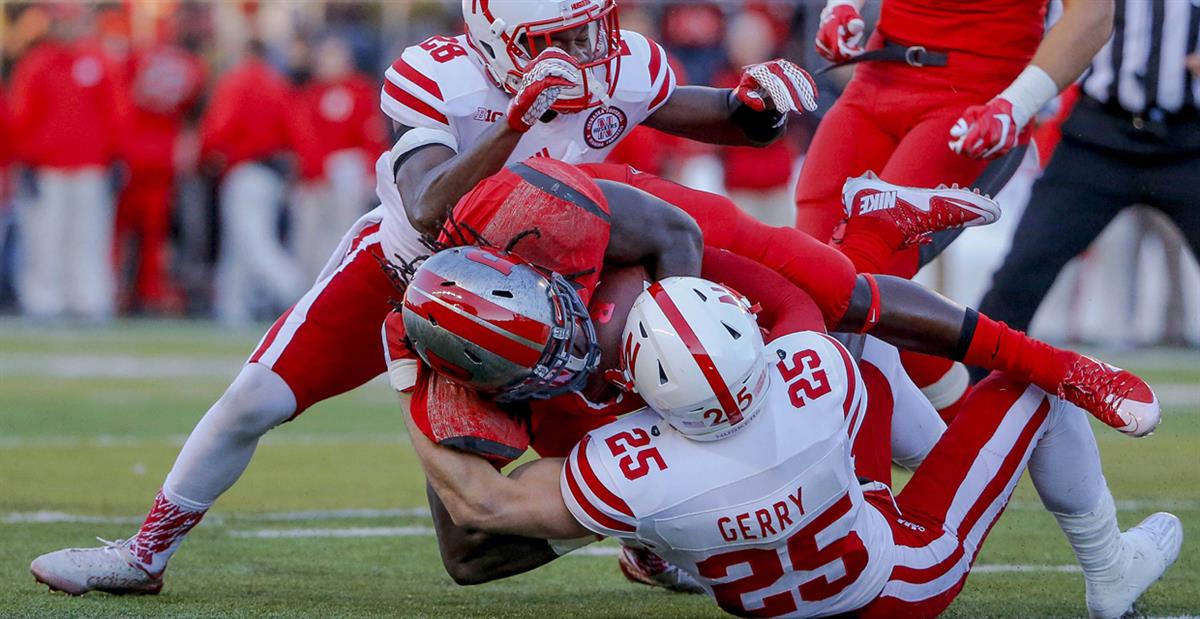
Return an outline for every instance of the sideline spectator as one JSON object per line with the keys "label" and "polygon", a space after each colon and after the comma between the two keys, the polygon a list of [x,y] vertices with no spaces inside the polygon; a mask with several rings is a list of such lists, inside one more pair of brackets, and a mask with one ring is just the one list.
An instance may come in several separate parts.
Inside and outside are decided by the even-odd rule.
{"label": "sideline spectator", "polygon": [[352,53],[346,42],[339,38],[328,37],[317,46],[313,55],[313,79],[298,90],[296,106],[296,143],[300,165],[300,183],[294,195],[291,245],[306,277],[313,281],[319,274],[344,233],[366,209],[373,194],[373,164],[384,148],[386,128],[378,107],[378,90],[373,81],[355,70]]}
{"label": "sideline spectator", "polygon": [[70,315],[93,321],[110,319],[114,310],[114,275],[111,260],[113,221],[113,205],[108,166],[115,160],[118,119],[117,95],[109,68],[100,50],[84,37],[91,32],[90,16],[81,5],[59,5],[47,38],[28,52],[16,65],[11,84],[11,114],[20,159],[33,170],[32,196],[21,208],[20,219],[24,250],[18,276],[18,296],[25,314],[37,318],[58,318]]}
{"label": "sideline spectator", "polygon": [[283,305],[293,303],[306,288],[305,278],[282,244],[278,229],[285,189],[280,157],[289,149],[291,142],[288,125],[289,108],[296,103],[289,99],[289,87],[283,76],[267,63],[263,44],[255,39],[247,44],[244,59],[220,78],[201,126],[202,157],[209,172],[223,172],[219,192],[221,231],[214,301],[216,318],[231,325],[253,320],[255,308],[265,301]]}
{"label": "sideline spectator", "polygon": [[165,41],[133,52],[127,96],[130,106],[123,138],[123,150],[129,170],[129,179],[120,197],[116,220],[116,252],[118,265],[134,257],[134,269],[118,268],[119,273],[134,272],[132,287],[121,295],[125,307],[148,312],[180,311],[182,300],[167,276],[165,268],[176,167],[176,146],[186,118],[199,97],[205,82],[205,68],[198,56],[172,42]]}
{"label": "sideline spectator", "polygon": [[[794,208],[789,183],[797,153],[793,144],[787,136],[764,148],[726,147],[721,149],[720,154],[724,169],[724,185],[731,199],[746,212],[760,221],[773,226],[790,226],[794,218]],[[745,11],[731,20],[725,40],[729,60],[727,69],[717,76],[716,86],[736,87],[743,67],[767,61],[773,58],[777,49],[775,30],[769,18],[759,11]]]}

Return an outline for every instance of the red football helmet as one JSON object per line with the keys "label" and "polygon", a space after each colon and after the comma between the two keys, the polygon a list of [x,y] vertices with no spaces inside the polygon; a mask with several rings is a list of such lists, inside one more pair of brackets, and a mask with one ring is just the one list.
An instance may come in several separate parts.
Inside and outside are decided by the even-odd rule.
{"label": "red football helmet", "polygon": [[433,369],[456,382],[496,396],[498,402],[548,398],[582,388],[598,364],[600,351],[587,309],[570,283],[556,273],[544,271],[514,255],[494,249],[470,246],[443,250],[424,261],[413,275],[405,293],[402,312],[406,332],[416,353]]}

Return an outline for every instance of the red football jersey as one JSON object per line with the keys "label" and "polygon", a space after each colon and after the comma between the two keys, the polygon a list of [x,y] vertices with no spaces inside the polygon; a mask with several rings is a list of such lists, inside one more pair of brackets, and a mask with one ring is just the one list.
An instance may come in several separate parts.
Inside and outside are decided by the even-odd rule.
{"label": "red football jersey", "polygon": [[889,40],[908,45],[922,45],[934,50],[963,52],[974,55],[1010,60],[1024,64],[1032,58],[1043,36],[1048,0],[883,0],[878,30]]}
{"label": "red football jersey", "polygon": [[562,275],[574,283],[583,302],[587,304],[598,281],[609,239],[611,215],[605,198],[594,181],[573,165],[547,158],[534,157],[508,167],[481,182],[455,206],[439,240],[448,245],[477,244],[477,235],[483,242],[505,249],[517,236],[525,235],[510,248],[513,252],[534,264]]}

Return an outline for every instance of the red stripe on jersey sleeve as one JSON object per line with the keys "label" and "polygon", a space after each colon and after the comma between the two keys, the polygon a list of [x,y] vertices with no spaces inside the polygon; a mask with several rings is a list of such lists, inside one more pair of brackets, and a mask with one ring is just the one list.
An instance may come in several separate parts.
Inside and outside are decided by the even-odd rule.
{"label": "red stripe on jersey sleeve", "polygon": [[671,75],[669,71],[667,71],[662,83],[660,89],[648,106],[648,110],[653,110],[668,97],[671,80]]}
{"label": "red stripe on jersey sleeve", "polygon": [[650,58],[648,66],[650,81],[651,86],[656,82],[659,77],[663,62],[664,53],[661,47],[651,40],[645,39],[650,48]]}
{"label": "red stripe on jersey sleeve", "polygon": [[587,457],[587,447],[590,441],[590,434],[580,442],[577,455],[579,469],[586,485],[600,500],[613,509],[632,518],[632,511],[628,504],[613,493],[601,482],[595,473]]}
{"label": "red stripe on jersey sleeve", "polygon": [[[834,339],[824,334],[820,334],[831,343],[838,352],[843,362],[847,381],[846,394],[843,404],[844,417],[850,417],[851,413],[851,409],[854,403],[858,385],[854,364],[848,353],[842,345]],[[856,417],[858,413],[857,409],[854,413]]]}
{"label": "red stripe on jersey sleeve", "polygon": [[[634,526],[611,517],[601,511],[591,503],[581,489],[573,473],[570,461],[569,460],[564,468],[565,478],[574,499],[591,519],[602,527],[612,530],[632,533],[636,530]],[[578,447],[575,453],[578,454]]]}
{"label": "red stripe on jersey sleeve", "polygon": [[401,58],[391,66],[395,71],[402,76],[417,85],[431,95],[440,100],[444,100],[441,90],[436,82],[418,71]]}
{"label": "red stripe on jersey sleeve", "polygon": [[393,83],[390,81],[385,80],[384,85],[384,93],[396,102],[410,109],[444,125],[449,125],[448,118],[443,114]]}

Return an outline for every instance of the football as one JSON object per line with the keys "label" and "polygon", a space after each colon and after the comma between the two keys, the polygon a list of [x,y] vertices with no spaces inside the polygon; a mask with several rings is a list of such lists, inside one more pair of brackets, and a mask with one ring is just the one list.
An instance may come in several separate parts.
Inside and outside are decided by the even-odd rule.
{"label": "football", "polygon": [[616,396],[618,390],[604,378],[605,371],[617,367],[619,346],[627,315],[635,300],[650,282],[645,268],[640,265],[633,265],[603,270],[589,307],[598,341],[602,350],[599,367],[589,381],[584,393],[592,402],[603,402]]}

